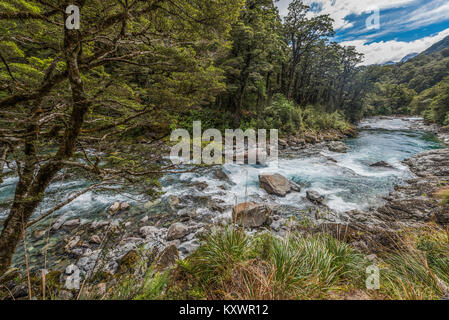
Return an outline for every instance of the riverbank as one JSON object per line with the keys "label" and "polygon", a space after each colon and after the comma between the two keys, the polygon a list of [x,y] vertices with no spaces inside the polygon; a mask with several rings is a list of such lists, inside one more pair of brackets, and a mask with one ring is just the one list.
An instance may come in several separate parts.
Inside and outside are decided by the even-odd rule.
{"label": "riverbank", "polygon": [[[141,211],[127,206],[122,202],[114,206],[107,219],[86,224],[76,219],[65,221],[59,227],[67,234],[58,249],[61,255],[69,256],[73,260],[82,277],[88,279],[81,295],[90,295],[92,290],[99,290],[105,296],[118,285],[118,278],[126,277],[136,272],[135,264],[143,261],[157,270],[176,270],[176,261],[180,258],[184,260],[204,244],[203,239],[213,229],[230,223],[227,214],[233,205],[205,195],[200,191],[210,189],[210,184],[192,179],[192,190],[197,190],[196,194],[182,195],[171,195],[153,203],[144,204],[145,215],[141,218]],[[304,196],[308,198],[306,210],[277,204],[258,206],[256,211],[250,211],[257,215],[269,211],[269,216],[262,220],[261,224],[247,231],[248,237],[256,239],[268,230],[272,236],[289,239],[292,234],[305,236],[320,233],[331,234],[337,241],[347,243],[355,250],[364,256],[380,255],[396,245],[401,239],[401,231],[407,228],[422,228],[432,224],[445,225],[446,211],[432,195],[437,189],[444,185],[448,169],[446,162],[449,157],[447,149],[430,151],[413,157],[405,162],[417,177],[406,185],[397,187],[386,200],[386,204],[374,210],[337,212],[319,201],[321,196],[309,192]],[[67,279],[74,275],[72,270],[60,270],[49,273],[48,278],[55,282],[57,295],[66,298],[75,298],[80,291],[64,289]],[[337,150],[341,145],[326,142],[307,148],[307,157],[319,153],[324,148]],[[23,283],[14,285],[9,283],[8,288],[17,299],[27,291]],[[221,180],[232,179],[233,176],[219,168],[215,168],[205,176],[212,174]],[[32,277],[35,288],[33,295],[39,296],[42,283],[40,272]],[[296,150],[289,144],[283,152],[288,158],[295,154]],[[144,267],[134,281],[142,280],[148,271]],[[232,183],[221,185],[225,194],[232,190],[226,190]],[[423,125],[413,123],[412,127],[426,130]],[[282,199],[268,195],[275,202]],[[194,204],[197,209],[192,211],[190,204]],[[327,166],[334,162],[328,158]],[[292,198],[299,193],[292,192]],[[5,292],[5,298],[12,295]],[[18,272],[8,274],[17,276]],[[134,223],[136,217],[141,219]],[[338,152],[332,155],[337,158]],[[159,214],[151,214],[152,210]],[[295,210],[299,214],[292,214]]]}

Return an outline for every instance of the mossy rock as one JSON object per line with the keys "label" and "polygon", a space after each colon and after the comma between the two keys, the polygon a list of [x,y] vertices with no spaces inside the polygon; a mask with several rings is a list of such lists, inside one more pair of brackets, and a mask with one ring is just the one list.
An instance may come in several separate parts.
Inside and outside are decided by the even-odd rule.
{"label": "mossy rock", "polygon": [[120,259],[119,264],[118,270],[118,274],[128,273],[134,271],[139,258],[137,251],[133,250],[131,250]]}

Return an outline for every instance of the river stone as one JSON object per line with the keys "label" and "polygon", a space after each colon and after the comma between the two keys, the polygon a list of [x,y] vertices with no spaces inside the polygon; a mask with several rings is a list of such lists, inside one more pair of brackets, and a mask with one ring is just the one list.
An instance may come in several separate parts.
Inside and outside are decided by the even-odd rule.
{"label": "river stone", "polygon": [[[260,187],[265,190],[270,194],[273,194],[281,197],[285,197],[289,193],[292,191],[292,183],[288,179],[283,176],[279,174],[263,174],[259,176]],[[299,187],[295,183],[295,190]]]}
{"label": "river stone", "polygon": [[243,203],[236,205],[233,209],[233,221],[238,224],[247,227],[255,228],[264,225],[267,221],[271,213],[270,209],[267,205],[263,204],[259,204],[252,202]]}
{"label": "river stone", "polygon": [[63,223],[62,227],[65,228],[70,228],[72,229],[78,227],[80,224],[80,219],[71,219],[73,220],[69,220]]}
{"label": "river stone", "polygon": [[157,268],[160,270],[163,270],[175,264],[176,260],[180,259],[179,258],[179,253],[177,247],[173,244],[169,244],[161,253],[158,258]]}
{"label": "river stone", "polygon": [[114,204],[110,206],[109,211],[110,214],[112,215],[116,213],[120,210],[120,202],[115,202]]}
{"label": "river stone", "polygon": [[68,216],[64,216],[64,215],[60,217],[59,217],[56,222],[52,225],[52,230],[56,231],[60,229],[64,223],[68,220]]}
{"label": "river stone", "polygon": [[179,205],[180,201],[179,197],[175,196],[176,195],[171,195],[170,197],[169,195],[168,202],[169,206],[173,209]]}
{"label": "river stone", "polygon": [[395,168],[388,163],[384,161],[380,161],[370,165],[372,167],[382,167],[390,169],[394,169]]}
{"label": "river stone", "polygon": [[323,204],[325,197],[319,194],[318,192],[314,191],[307,191],[306,194],[307,199],[313,203],[318,204]]}
{"label": "river stone", "polygon": [[282,139],[278,139],[278,141],[279,145],[285,148],[288,147],[288,143],[284,140]]}
{"label": "river stone", "polygon": [[290,185],[292,191],[297,192],[301,192],[301,187],[296,183],[292,181],[289,181]]}
{"label": "river stone", "polygon": [[34,237],[32,238],[38,239],[42,238],[47,232],[48,231],[44,229],[42,230],[37,230],[33,231],[32,236]]}
{"label": "river stone", "polygon": [[110,221],[93,221],[91,225],[91,229],[96,230],[109,225],[110,223]]}
{"label": "river stone", "polygon": [[143,237],[153,236],[159,232],[159,229],[153,226],[143,226],[145,227],[141,227],[139,230],[140,235],[145,236]]}
{"label": "river stone", "polygon": [[80,238],[79,236],[75,236],[71,238],[70,238],[65,247],[65,251],[69,253],[73,250],[72,249],[78,246],[79,246],[80,242]]}
{"label": "river stone", "polygon": [[342,153],[346,153],[348,148],[347,147],[343,142],[338,141],[334,141],[329,144],[328,149],[333,152]]}
{"label": "river stone", "polygon": [[97,235],[93,235],[90,239],[89,241],[90,243],[99,244],[101,243],[101,238]]}
{"label": "river stone", "polygon": [[170,226],[167,232],[167,240],[169,240],[169,241],[178,239],[182,238],[188,234],[189,234],[189,228],[185,225],[181,223],[177,222],[179,223],[175,223]]}
{"label": "river stone", "polygon": [[130,205],[126,202],[124,202],[120,204],[120,210],[123,211],[129,209]]}

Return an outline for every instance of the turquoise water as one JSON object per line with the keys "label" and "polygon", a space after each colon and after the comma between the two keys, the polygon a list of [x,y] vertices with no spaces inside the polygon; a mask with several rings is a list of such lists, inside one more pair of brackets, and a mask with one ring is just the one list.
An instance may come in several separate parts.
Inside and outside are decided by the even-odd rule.
{"label": "turquoise water", "polygon": [[[361,125],[362,130],[357,138],[347,140],[348,153],[343,154],[333,153],[324,148],[315,147],[316,151],[300,152],[287,159],[280,159],[278,168],[272,164],[267,167],[240,165],[224,165],[222,169],[228,176],[229,180],[217,179],[213,173],[215,169],[204,169],[197,173],[189,173],[167,176],[161,179],[167,197],[171,195],[184,196],[193,194],[210,197],[228,206],[246,200],[281,203],[300,207],[304,206],[305,191],[310,190],[317,191],[326,196],[326,201],[329,207],[338,211],[361,209],[381,204],[383,196],[387,195],[395,185],[400,184],[414,175],[400,162],[422,151],[444,147],[433,134],[411,130],[412,119],[377,119],[364,121]],[[57,212],[56,217],[63,215],[67,218],[79,217],[90,220],[105,217],[107,208],[115,201],[125,201],[132,203],[137,196],[126,193],[119,194],[111,192],[88,192]],[[279,173],[299,183],[303,188],[301,193],[293,193],[284,198],[273,198],[259,188],[258,177],[260,173],[275,173]],[[86,182],[81,180],[66,180],[52,184],[48,190],[46,199],[38,209],[35,216],[54,206],[62,199],[87,186]],[[17,177],[8,177],[0,186],[0,219],[5,217],[17,183]],[[385,161],[392,165],[395,169],[374,168],[369,165],[379,161]],[[205,182],[208,186],[203,190],[194,189],[192,183]],[[336,163],[328,160],[329,156],[335,159]]]}
{"label": "turquoise water", "polygon": [[[399,119],[379,120],[364,121],[361,125],[362,130],[357,138],[347,140],[348,152],[344,154],[340,154],[328,151],[327,148],[314,147],[316,151],[299,152],[294,156],[287,159],[280,159],[278,167],[270,163],[268,167],[263,167],[243,165],[225,165],[223,169],[231,181],[229,182],[214,178],[212,174],[199,174],[189,173],[167,179],[165,185],[166,193],[180,196],[187,195],[198,191],[185,187],[192,182],[206,182],[209,186],[202,193],[229,205],[244,201],[274,202],[305,209],[309,204],[305,199],[306,191],[313,190],[325,195],[327,206],[336,211],[347,211],[355,209],[365,209],[382,204],[384,196],[393,190],[394,186],[403,183],[414,175],[400,162],[422,151],[444,147],[433,134],[411,130],[410,126],[413,122]],[[283,198],[277,198],[267,195],[265,191],[259,188],[258,176],[263,173],[279,173],[296,182],[302,186],[302,193],[292,193]],[[379,161],[386,161],[395,169],[375,168],[369,166]],[[329,161],[329,157],[336,159],[336,163]]]}

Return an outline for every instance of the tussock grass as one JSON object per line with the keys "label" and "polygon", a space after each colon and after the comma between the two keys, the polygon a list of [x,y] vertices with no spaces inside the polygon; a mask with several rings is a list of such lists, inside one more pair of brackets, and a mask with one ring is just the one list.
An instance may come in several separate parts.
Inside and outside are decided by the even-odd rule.
{"label": "tussock grass", "polygon": [[[175,267],[160,273],[148,263],[148,257],[144,255],[136,263],[142,273],[124,274],[115,279],[115,285],[108,287],[108,294],[103,299],[236,299],[243,300],[286,299],[382,299],[415,300],[440,299],[449,294],[449,231],[435,225],[430,226],[403,232],[402,243],[390,251],[380,253],[375,261],[371,262],[361,253],[346,243],[326,234],[302,236],[297,234],[291,234],[285,238],[279,238],[269,232],[256,235],[248,235],[240,228],[230,226],[213,230],[203,239],[203,243],[193,254],[183,261],[179,261]],[[372,264],[378,265],[380,269],[380,291],[366,290],[365,281],[367,277],[366,268]]]}
{"label": "tussock grass", "polygon": [[360,274],[365,262],[362,255],[346,244],[326,235],[320,235],[304,238],[293,236],[281,240],[270,234],[259,235],[251,239],[241,229],[230,227],[213,233],[205,239],[205,243],[190,257],[180,265],[183,271],[190,275],[190,280],[194,287],[202,289],[206,298],[217,299],[304,299],[325,297],[328,290],[338,290],[352,283],[358,287],[361,283]]}
{"label": "tussock grass", "polygon": [[439,299],[444,296],[449,294],[449,240],[448,231],[435,226],[429,226],[429,227],[409,233],[409,236],[403,240],[403,244],[404,250],[391,252],[384,257],[385,265],[381,272],[383,281],[381,283],[381,290],[389,299],[412,300],[420,300]]}

